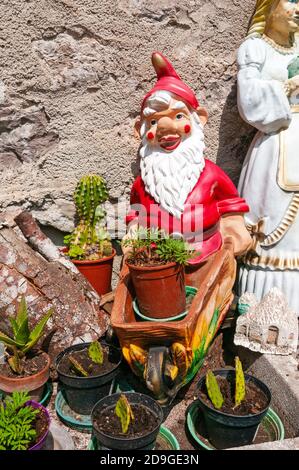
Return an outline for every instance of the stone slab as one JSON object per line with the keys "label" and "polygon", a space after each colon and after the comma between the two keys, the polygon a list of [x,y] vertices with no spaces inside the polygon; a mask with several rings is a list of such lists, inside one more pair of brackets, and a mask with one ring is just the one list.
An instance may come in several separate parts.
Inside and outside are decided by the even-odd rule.
{"label": "stone slab", "polygon": [[266,383],[272,392],[272,398],[271,407],[278,413],[284,424],[287,438],[295,437],[299,436],[299,378],[298,361],[292,356],[261,355],[257,353],[253,353],[246,349],[240,348],[241,361],[245,354],[246,360],[252,362],[247,371]]}
{"label": "stone slab", "polygon": [[286,439],[281,441],[277,441],[253,445],[245,446],[234,448],[226,449],[229,450],[288,450],[286,451],[295,450],[299,450],[299,438],[296,438],[292,439]]}

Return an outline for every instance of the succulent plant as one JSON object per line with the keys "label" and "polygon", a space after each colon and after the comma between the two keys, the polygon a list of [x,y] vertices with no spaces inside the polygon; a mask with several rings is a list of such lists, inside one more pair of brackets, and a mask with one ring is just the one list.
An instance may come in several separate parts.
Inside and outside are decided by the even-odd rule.
{"label": "succulent plant", "polygon": [[212,371],[208,370],[206,377],[206,386],[208,394],[209,397],[211,401],[216,409],[221,409],[222,405],[223,405],[224,399],[220,390],[217,380]]}
{"label": "succulent plant", "polygon": [[[104,361],[104,355],[103,350],[101,345],[97,340],[89,344],[88,351],[88,356],[91,361],[95,364],[102,365]],[[87,377],[90,375],[90,371],[91,365],[86,370],[81,362],[77,359],[71,355],[68,356],[71,368],[76,375],[80,377]]]}
{"label": "succulent plant", "polygon": [[245,380],[241,362],[238,356],[235,359],[235,370],[236,374],[235,381],[235,406],[239,406],[241,403],[245,398]]}
{"label": "succulent plant", "polygon": [[[246,387],[245,378],[241,362],[239,357],[235,357],[235,401],[235,405],[233,409],[237,408],[246,398]],[[216,409],[221,409],[224,403],[224,398],[221,392],[217,379],[211,370],[209,370],[206,375],[206,386],[208,395],[212,403]]]}
{"label": "succulent plant", "polygon": [[121,424],[123,434],[126,434],[128,430],[130,423],[135,420],[134,415],[131,406],[125,394],[121,394],[119,399],[116,404],[115,409],[115,413],[119,419]]}
{"label": "succulent plant", "polygon": [[68,256],[73,259],[96,260],[112,254],[112,246],[109,235],[105,227],[104,221],[106,214],[102,204],[108,199],[108,193],[105,181],[100,175],[88,175],[81,178],[76,187],[74,194],[74,199],[78,216],[80,220],[72,233],[63,239],[68,248]]}
{"label": "succulent plant", "polygon": [[199,255],[199,252],[194,252],[183,239],[174,239],[171,235],[167,235],[164,231],[156,229],[146,229],[142,227],[138,229],[135,238],[127,238],[121,241],[122,247],[130,247],[130,252],[128,259],[129,263],[136,264],[146,264],[152,261],[153,259],[161,261],[161,264],[169,262],[175,262],[182,265],[186,265],[189,259]]}
{"label": "succulent plant", "polygon": [[53,313],[53,309],[50,309],[42,318],[30,332],[29,328],[28,313],[25,296],[23,296],[18,308],[18,310],[15,318],[10,318],[10,322],[12,327],[12,333],[10,336],[0,330],[0,341],[3,342],[6,347],[10,352],[10,355],[8,359],[8,363],[13,371],[17,374],[21,374],[23,371],[24,359],[40,339],[42,337],[46,324]]}

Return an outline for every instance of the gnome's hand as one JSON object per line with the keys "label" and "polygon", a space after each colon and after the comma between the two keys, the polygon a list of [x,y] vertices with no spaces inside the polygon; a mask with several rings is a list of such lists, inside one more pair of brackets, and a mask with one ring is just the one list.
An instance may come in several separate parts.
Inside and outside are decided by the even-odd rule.
{"label": "gnome's hand", "polygon": [[[138,222],[134,222],[134,221],[130,223],[129,229],[125,236],[123,237],[122,242],[125,240],[138,238],[137,237],[137,232],[139,227]],[[124,258],[124,260],[126,260],[132,250],[130,246],[123,246],[123,243],[122,246],[122,250]]]}
{"label": "gnome's hand", "polygon": [[253,240],[250,235],[250,234],[246,228],[244,218],[242,214],[231,213],[223,216],[220,221],[220,229],[222,236],[223,240],[230,236],[233,241],[235,257],[236,256],[242,255],[249,251],[253,244]]}

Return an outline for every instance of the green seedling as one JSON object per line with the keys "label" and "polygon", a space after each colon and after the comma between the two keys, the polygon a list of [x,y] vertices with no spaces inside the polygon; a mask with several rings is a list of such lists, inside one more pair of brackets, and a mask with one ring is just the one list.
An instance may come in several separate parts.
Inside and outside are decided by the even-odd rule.
{"label": "green seedling", "polygon": [[206,377],[206,386],[208,393],[208,395],[212,403],[216,409],[221,409],[222,406],[224,402],[224,399],[220,390],[217,380],[212,371],[208,371]]}
{"label": "green seedling", "polygon": [[130,405],[128,401],[126,396],[122,393],[119,399],[116,404],[115,411],[116,414],[119,418],[121,423],[122,431],[125,435],[127,433],[130,423],[135,419]]}
{"label": "green seedling", "polygon": [[245,398],[245,380],[241,362],[238,356],[235,359],[235,369],[236,373],[235,382],[235,407],[239,406],[241,403]]}
{"label": "green seedling", "polygon": [[[246,394],[246,386],[244,374],[241,362],[238,356],[235,359],[235,405],[233,409],[237,407],[245,400]],[[206,386],[209,398],[213,404],[216,409],[221,409],[224,403],[224,399],[220,390],[217,380],[212,371],[208,371],[206,377]]]}
{"label": "green seedling", "polygon": [[104,357],[103,350],[100,343],[97,341],[95,341],[91,343],[88,349],[88,355],[91,360],[95,363],[99,365],[102,365],[104,360]]}
{"label": "green seedling", "polygon": [[78,376],[84,377],[88,377],[89,375],[89,374],[77,360],[71,356],[68,357],[70,358],[68,358],[71,364],[71,367]]}

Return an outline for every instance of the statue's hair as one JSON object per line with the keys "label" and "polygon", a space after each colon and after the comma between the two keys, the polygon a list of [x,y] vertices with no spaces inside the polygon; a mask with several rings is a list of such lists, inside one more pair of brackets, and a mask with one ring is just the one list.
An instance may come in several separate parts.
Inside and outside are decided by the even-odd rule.
{"label": "statue's hair", "polygon": [[267,18],[272,8],[277,4],[279,0],[256,0],[256,4],[255,11],[251,20],[247,37],[254,36],[258,36],[263,34],[265,30]]}

